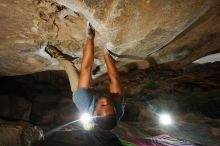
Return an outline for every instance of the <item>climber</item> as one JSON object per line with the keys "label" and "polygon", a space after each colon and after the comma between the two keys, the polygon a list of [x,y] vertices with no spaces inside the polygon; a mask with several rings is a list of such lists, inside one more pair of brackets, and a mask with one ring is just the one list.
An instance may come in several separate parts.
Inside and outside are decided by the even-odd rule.
{"label": "climber", "polygon": [[59,62],[64,68],[67,73],[71,87],[73,95],[73,101],[78,109],[80,113],[88,113],[94,116],[99,117],[94,120],[95,125],[99,128],[105,130],[109,130],[113,129],[121,118],[124,112],[123,99],[123,90],[119,80],[119,76],[118,72],[108,51],[107,47],[104,48],[103,53],[105,63],[106,63],[108,74],[110,78],[109,95],[104,94],[91,88],[92,75],[91,75],[94,58],[94,45],[95,31],[93,27],[88,23],[86,32],[87,38],[86,45],[83,50],[83,54],[80,75],[73,63],[64,58],[64,54],[54,46],[48,44],[45,48],[45,51],[52,57],[56,58]]}

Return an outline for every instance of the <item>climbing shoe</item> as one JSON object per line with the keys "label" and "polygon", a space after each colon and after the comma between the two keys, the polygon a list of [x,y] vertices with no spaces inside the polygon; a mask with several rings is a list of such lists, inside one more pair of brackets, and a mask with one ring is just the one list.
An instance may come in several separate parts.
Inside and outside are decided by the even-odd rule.
{"label": "climbing shoe", "polygon": [[45,52],[47,52],[51,57],[56,58],[61,55],[63,55],[63,54],[60,50],[55,47],[56,46],[50,45],[48,44],[45,48]]}

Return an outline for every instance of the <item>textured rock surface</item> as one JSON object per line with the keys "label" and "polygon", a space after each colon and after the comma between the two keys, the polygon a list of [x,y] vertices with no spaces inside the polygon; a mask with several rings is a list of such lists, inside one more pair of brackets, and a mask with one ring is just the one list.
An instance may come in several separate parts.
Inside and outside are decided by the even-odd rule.
{"label": "textured rock surface", "polygon": [[217,0],[199,0],[195,1],[183,0],[171,0],[167,1],[159,0],[142,0],[138,1],[134,0],[125,1],[119,0],[107,0],[99,1],[87,0],[83,1],[77,0],[29,0],[25,1],[9,0],[2,0],[0,3],[0,28],[1,26],[0,39],[0,75],[2,76],[26,74],[48,70],[59,70],[61,69],[57,64],[56,60],[51,59],[42,50],[44,44],[51,43],[57,46],[66,53],[72,56],[82,56],[82,51],[85,41],[85,34],[86,22],[90,21],[97,31],[95,42],[96,46],[95,62],[95,66],[101,66],[98,75],[106,71],[101,55],[101,51],[106,43],[112,44],[112,52],[116,55],[117,65],[120,66],[133,62],[141,62],[141,67],[148,67],[153,64],[158,64],[172,62],[170,64],[173,69],[184,66],[201,57],[211,53],[219,51],[219,23],[220,25],[219,12],[220,2]]}
{"label": "textured rock surface", "polygon": [[0,141],[0,145],[5,146],[32,146],[32,144],[41,139],[43,135],[43,131],[39,128],[28,123],[20,121],[19,122],[15,122],[1,121],[0,126],[0,132],[1,136]]}

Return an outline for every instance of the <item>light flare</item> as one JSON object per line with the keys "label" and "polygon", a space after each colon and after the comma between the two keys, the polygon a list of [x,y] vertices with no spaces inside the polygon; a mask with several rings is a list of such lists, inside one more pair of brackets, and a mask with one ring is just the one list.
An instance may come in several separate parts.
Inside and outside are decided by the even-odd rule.
{"label": "light flare", "polygon": [[159,115],[159,120],[161,124],[167,126],[167,125],[171,125],[173,122],[172,116],[171,115],[167,113],[164,113]]}
{"label": "light flare", "polygon": [[82,123],[83,124],[87,124],[91,122],[92,120],[92,116],[88,115],[90,114],[84,113],[83,113],[80,118],[80,120]]}

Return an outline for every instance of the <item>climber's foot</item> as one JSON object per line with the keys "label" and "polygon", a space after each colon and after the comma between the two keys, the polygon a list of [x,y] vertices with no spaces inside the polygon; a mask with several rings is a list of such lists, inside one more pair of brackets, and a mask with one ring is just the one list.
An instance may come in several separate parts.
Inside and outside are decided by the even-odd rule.
{"label": "climber's foot", "polygon": [[45,52],[47,52],[51,57],[56,58],[64,54],[58,49],[54,46],[52,45],[47,45],[45,48]]}

